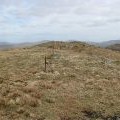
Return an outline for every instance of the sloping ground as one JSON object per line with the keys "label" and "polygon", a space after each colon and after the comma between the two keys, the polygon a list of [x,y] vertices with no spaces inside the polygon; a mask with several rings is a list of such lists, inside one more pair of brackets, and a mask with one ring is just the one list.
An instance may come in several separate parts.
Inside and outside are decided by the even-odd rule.
{"label": "sloping ground", "polygon": [[106,48],[113,50],[120,51],[120,44],[117,44],[109,46]]}
{"label": "sloping ground", "polygon": [[[61,43],[55,45],[59,49],[54,48],[54,55],[53,52],[53,43],[49,44],[39,45],[34,47],[23,49],[15,49],[8,51],[1,51],[0,54],[0,120],[93,120],[97,119],[102,120],[109,120],[118,119],[120,116],[120,52],[116,52],[109,50],[98,48],[84,44],[83,43],[72,43]],[[47,57],[47,72],[44,72],[44,58],[45,54]]]}

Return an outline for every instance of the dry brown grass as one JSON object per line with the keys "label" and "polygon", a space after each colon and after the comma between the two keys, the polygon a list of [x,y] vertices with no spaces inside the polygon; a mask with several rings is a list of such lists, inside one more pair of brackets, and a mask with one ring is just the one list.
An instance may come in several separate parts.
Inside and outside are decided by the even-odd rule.
{"label": "dry brown grass", "polygon": [[51,58],[47,59],[50,64],[50,69],[47,65],[48,71],[44,73],[44,55],[48,56],[52,54],[53,50],[53,43],[44,44],[29,48],[23,49],[15,49],[7,51],[0,51],[0,116],[1,120],[64,120],[93,120],[97,119],[108,120],[118,119],[120,116],[120,57],[120,53],[114,51],[98,48],[81,43],[74,42],[72,43],[58,43],[59,49],[55,49],[54,53]]}

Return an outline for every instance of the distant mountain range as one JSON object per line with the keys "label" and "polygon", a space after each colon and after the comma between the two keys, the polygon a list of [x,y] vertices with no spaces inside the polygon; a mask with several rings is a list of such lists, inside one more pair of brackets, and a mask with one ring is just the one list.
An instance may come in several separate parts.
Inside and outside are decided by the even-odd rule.
{"label": "distant mountain range", "polygon": [[11,48],[14,46],[13,44],[5,42],[0,42],[0,49]]}
{"label": "distant mountain range", "polygon": [[116,44],[120,44],[120,40],[110,40],[112,41],[101,42],[97,44],[98,46],[103,47],[105,48]]}
{"label": "distant mountain range", "polygon": [[105,48],[109,49],[116,50],[120,51],[120,40],[109,40],[111,41],[99,42],[87,42],[88,44],[93,45],[98,47]]}
{"label": "distant mountain range", "polygon": [[0,42],[0,50],[4,50],[12,48],[19,48],[32,46],[46,42],[49,42],[47,40],[43,40],[43,41],[36,42],[32,42],[18,43],[14,43],[4,42]]}
{"label": "distant mountain range", "polygon": [[119,44],[120,44],[120,40],[109,40],[111,41],[99,42],[86,42],[89,44],[101,47],[105,48],[112,45]]}
{"label": "distant mountain range", "polygon": [[[106,48],[116,50],[120,50],[120,40],[109,40],[111,41],[99,42],[85,42],[91,45],[94,45],[98,47]],[[31,46],[39,44],[48,42],[48,40],[42,40],[44,41],[35,42],[21,43],[16,44],[18,43],[14,44],[16,43],[1,42],[0,43],[0,49],[4,49],[15,48],[24,47]]]}

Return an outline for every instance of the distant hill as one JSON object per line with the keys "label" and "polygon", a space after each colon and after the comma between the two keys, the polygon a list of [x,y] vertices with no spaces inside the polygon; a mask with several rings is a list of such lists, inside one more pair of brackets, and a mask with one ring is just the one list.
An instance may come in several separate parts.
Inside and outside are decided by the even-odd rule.
{"label": "distant hill", "polygon": [[112,40],[110,41],[103,42],[96,44],[93,45],[98,46],[100,47],[109,49],[114,50],[120,51],[120,40]]}
{"label": "distant hill", "polygon": [[44,43],[49,42],[46,40],[37,42],[32,42],[18,43],[14,43],[4,42],[0,42],[0,50],[4,50],[12,48],[20,48],[32,46]]}
{"label": "distant hill", "polygon": [[120,40],[109,40],[111,41],[99,42],[87,42],[88,44],[93,45],[100,47],[105,48],[112,45],[119,44],[120,44]]}
{"label": "distant hill", "polygon": [[115,44],[110,46],[109,46],[106,48],[118,51],[120,51],[120,44]]}
{"label": "distant hill", "polygon": [[13,47],[13,44],[12,44],[5,42],[0,42],[0,49],[4,49]]}

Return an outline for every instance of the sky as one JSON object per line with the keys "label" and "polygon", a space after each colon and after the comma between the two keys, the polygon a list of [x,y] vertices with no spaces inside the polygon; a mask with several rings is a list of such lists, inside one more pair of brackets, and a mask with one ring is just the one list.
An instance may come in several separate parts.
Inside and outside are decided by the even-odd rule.
{"label": "sky", "polygon": [[102,41],[113,40],[120,39],[120,0],[0,0],[0,42],[6,42],[4,41],[13,42],[31,42],[43,40],[77,40],[84,41],[84,40],[97,42]]}

